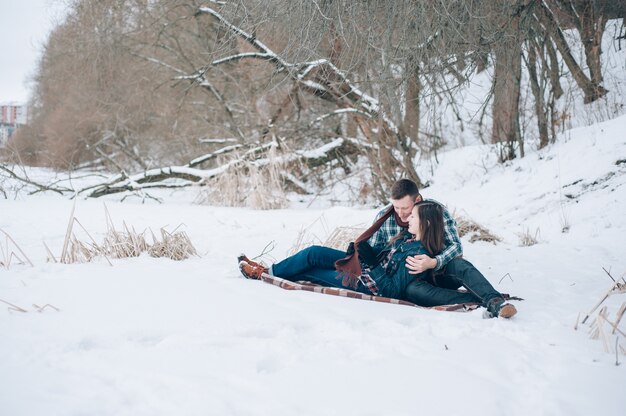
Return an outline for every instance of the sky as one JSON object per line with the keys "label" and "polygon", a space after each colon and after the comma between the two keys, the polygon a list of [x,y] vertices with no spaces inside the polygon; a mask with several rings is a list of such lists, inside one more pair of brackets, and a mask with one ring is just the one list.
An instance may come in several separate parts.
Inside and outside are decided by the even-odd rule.
{"label": "sky", "polygon": [[29,79],[34,73],[40,53],[50,31],[64,16],[64,0],[0,0],[0,102],[26,102],[30,95]]}

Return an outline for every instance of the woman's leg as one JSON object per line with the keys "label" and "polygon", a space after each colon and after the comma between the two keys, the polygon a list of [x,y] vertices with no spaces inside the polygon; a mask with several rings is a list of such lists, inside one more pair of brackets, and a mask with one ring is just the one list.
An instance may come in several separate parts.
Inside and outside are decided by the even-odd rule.
{"label": "woman's leg", "polygon": [[311,246],[271,266],[269,272],[273,275],[291,280],[291,278],[300,276],[313,269],[320,270],[329,270],[336,274],[334,265],[336,261],[346,256],[346,252],[321,246]]}
{"label": "woman's leg", "polygon": [[444,269],[442,274],[437,274],[434,281],[434,285],[442,287],[452,287],[462,285],[471,293],[485,306],[492,298],[502,298],[502,296],[474,266],[468,260],[460,259],[454,259],[447,264]]}
{"label": "woman's leg", "polygon": [[469,292],[460,292],[455,290],[438,287],[424,280],[416,279],[407,286],[405,294],[405,299],[418,305],[428,307],[432,306],[445,305],[464,303],[481,303],[481,299]]}

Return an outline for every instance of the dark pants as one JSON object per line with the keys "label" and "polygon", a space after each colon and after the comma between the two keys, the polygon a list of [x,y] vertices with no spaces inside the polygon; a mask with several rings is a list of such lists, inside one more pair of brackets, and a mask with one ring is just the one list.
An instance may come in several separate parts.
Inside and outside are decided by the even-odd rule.
{"label": "dark pants", "polygon": [[302,250],[295,254],[271,266],[270,273],[276,276],[292,281],[304,280],[328,287],[344,288],[358,291],[363,293],[372,294],[365,286],[360,283],[356,289],[342,285],[342,277],[340,273],[335,270],[335,262],[340,259],[346,257],[346,252],[322,246],[312,246]]}
{"label": "dark pants", "polygon": [[[436,272],[431,272],[426,279],[416,279],[407,286],[405,297],[409,301],[421,306],[432,306],[465,303],[480,303],[484,306],[493,298],[502,296],[472,264],[466,260],[458,258],[449,262],[443,269]],[[460,292],[456,289],[462,286],[466,288],[468,292]]]}

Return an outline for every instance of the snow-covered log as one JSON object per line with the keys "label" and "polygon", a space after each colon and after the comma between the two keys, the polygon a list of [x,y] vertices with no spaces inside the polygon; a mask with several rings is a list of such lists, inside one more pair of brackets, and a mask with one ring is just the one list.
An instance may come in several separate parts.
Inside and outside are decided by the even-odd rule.
{"label": "snow-covered log", "polygon": [[[78,194],[87,193],[87,196],[95,198],[107,195],[130,191],[134,192],[148,189],[161,188],[178,188],[196,185],[202,186],[207,184],[208,180],[227,173],[231,168],[239,168],[246,169],[246,164],[257,167],[261,167],[274,163],[279,163],[288,166],[295,163],[302,164],[311,169],[327,164],[331,160],[340,159],[347,156],[356,154],[358,150],[355,141],[339,138],[316,149],[304,151],[296,151],[290,154],[271,158],[261,156],[270,148],[278,145],[274,142],[263,144],[258,144],[221,166],[211,169],[199,169],[195,167],[221,154],[242,149],[242,145],[229,146],[195,159],[183,166],[174,166],[152,169],[128,176],[124,173],[115,176],[105,182],[79,190]],[[296,179],[290,174],[283,175],[284,181],[290,183],[295,191],[306,194],[311,192],[303,182]]]}

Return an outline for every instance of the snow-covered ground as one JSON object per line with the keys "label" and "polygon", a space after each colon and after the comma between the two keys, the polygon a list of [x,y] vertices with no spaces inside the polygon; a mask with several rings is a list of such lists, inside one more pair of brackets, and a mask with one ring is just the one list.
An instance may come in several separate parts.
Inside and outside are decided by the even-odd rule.
{"label": "snow-covered ground", "polygon": [[[193,190],[163,194],[165,203],[120,202],[117,195],[105,202],[118,230],[124,222],[138,230],[183,227],[201,255],[181,262],[144,255],[137,258],[67,265],[46,262],[45,242],[57,256],[61,251],[73,201],[52,193],[29,196],[7,192],[8,199],[0,199],[0,228],[9,234],[34,263],[34,267],[12,263],[8,270],[0,269],[0,299],[29,311],[16,312],[0,301],[0,415],[278,415],[626,415],[626,356],[605,352],[601,341],[589,338],[589,324],[574,329],[579,313],[587,313],[612,284],[603,267],[617,278],[626,272],[625,248],[626,222],[626,116],[604,123],[567,132],[554,146],[502,166],[487,146],[466,147],[440,155],[440,162],[424,195],[446,203],[449,208],[482,224],[504,240],[497,244],[464,242],[465,254],[500,290],[526,299],[516,304],[520,313],[511,320],[483,319],[481,310],[468,313],[441,312],[292,291],[241,278],[235,261],[238,253],[258,254],[273,240],[272,257],[282,259],[305,227],[307,236],[323,240],[336,226],[369,224],[376,212],[375,208],[331,207],[316,199],[313,209],[294,203],[291,209],[266,211],[193,205]],[[75,216],[97,241],[107,230],[103,200],[77,200]],[[605,303],[612,318],[626,295],[613,295]],[[537,235],[539,244],[521,248],[519,234]],[[0,261],[15,248],[2,234]],[[32,304],[56,306],[38,312]],[[613,349],[616,335],[609,336]]]}

